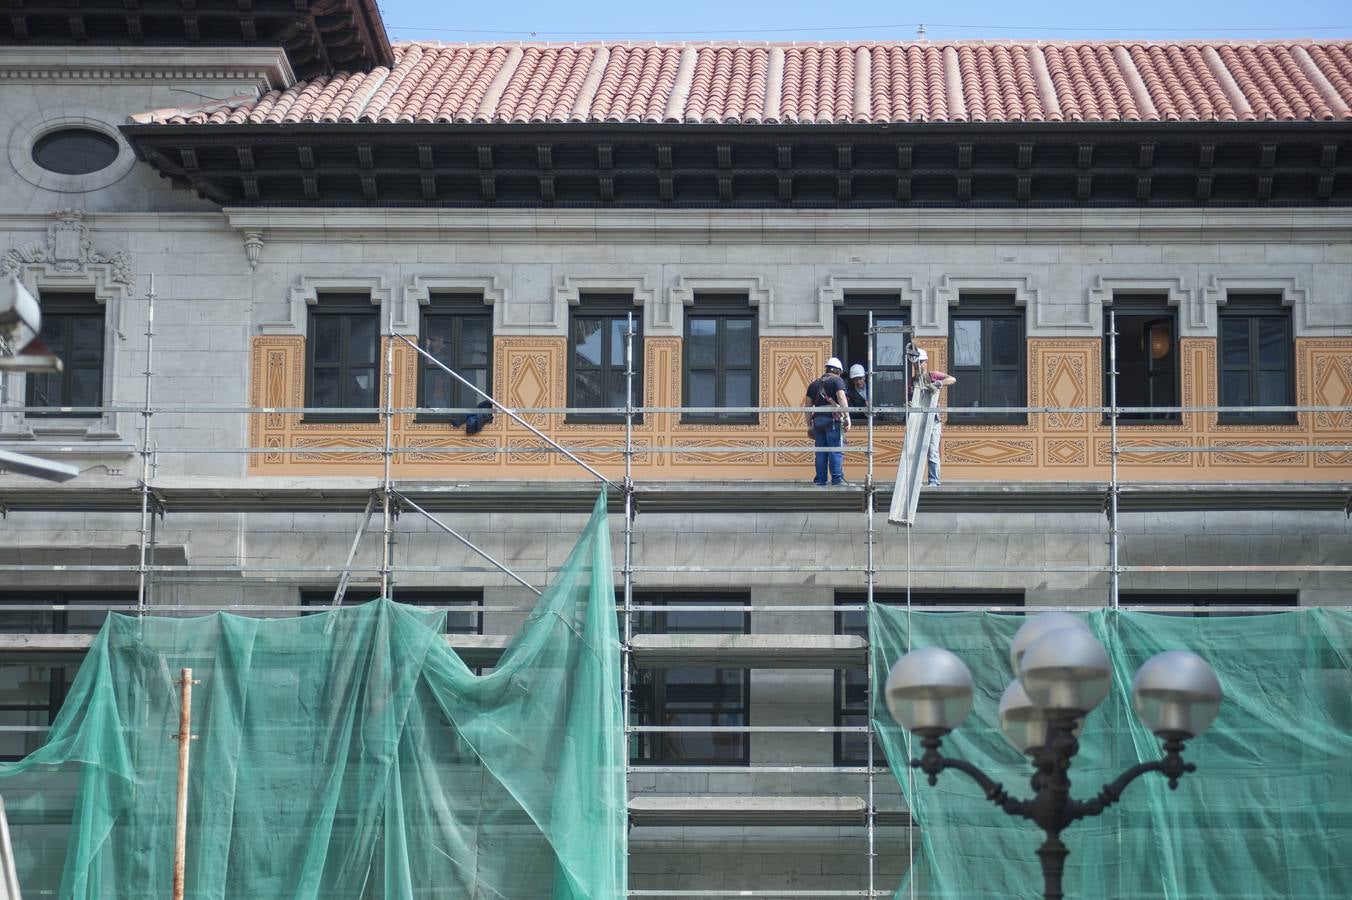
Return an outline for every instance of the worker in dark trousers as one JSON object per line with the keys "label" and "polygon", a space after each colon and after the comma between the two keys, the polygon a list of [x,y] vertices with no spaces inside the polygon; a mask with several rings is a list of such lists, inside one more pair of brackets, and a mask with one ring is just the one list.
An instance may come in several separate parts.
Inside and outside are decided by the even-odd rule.
{"label": "worker in dark trousers", "polygon": [[[806,414],[809,435],[819,450],[815,455],[815,484],[823,486],[828,485],[828,470],[831,486],[848,485],[843,473],[843,454],[840,449],[844,442],[844,435],[850,428],[845,382],[841,377],[843,368],[839,359],[833,357],[827,360],[824,373],[807,387],[807,401],[814,409]],[[829,452],[820,452],[825,447]]]}

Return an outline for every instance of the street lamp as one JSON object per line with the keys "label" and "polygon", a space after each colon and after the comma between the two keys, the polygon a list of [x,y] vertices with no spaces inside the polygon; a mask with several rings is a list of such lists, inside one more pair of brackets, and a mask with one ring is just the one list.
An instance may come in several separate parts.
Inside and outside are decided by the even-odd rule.
{"label": "street lamp", "polygon": [[894,666],[885,685],[886,704],[894,719],[920,738],[924,753],[910,764],[925,773],[931,786],[943,770],[954,769],[970,776],[1005,813],[1034,821],[1047,835],[1038,852],[1044,874],[1044,900],[1061,900],[1064,863],[1069,851],[1060,839],[1060,832],[1081,818],[1099,815],[1117,801],[1129,783],[1147,772],[1161,772],[1174,790],[1180,778],[1197,767],[1181,758],[1185,740],[1202,733],[1215,719],[1223,696],[1215,671],[1199,656],[1183,649],[1163,652],[1143,663],[1132,681],[1132,699],[1138,717],[1163,741],[1163,758],[1132,766],[1086,802],[1070,798],[1069,766],[1078,749],[1077,735],[1084,719],[1110,692],[1111,666],[1107,653],[1082,620],[1068,613],[1045,613],[1026,620],[1011,642],[1010,661],[1016,677],[1005,690],[997,708],[1000,726],[1009,743],[1033,761],[1032,799],[1017,799],[970,762],[941,755],[941,737],[960,725],[972,706],[972,675],[958,656],[939,647],[923,647],[906,654]]}

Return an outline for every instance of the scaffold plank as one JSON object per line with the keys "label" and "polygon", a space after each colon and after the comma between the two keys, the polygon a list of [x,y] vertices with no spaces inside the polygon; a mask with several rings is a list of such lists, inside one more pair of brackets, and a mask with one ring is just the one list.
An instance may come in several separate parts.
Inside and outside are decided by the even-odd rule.
{"label": "scaffold plank", "polygon": [[631,644],[634,657],[639,665],[650,668],[704,665],[737,668],[837,668],[862,667],[866,664],[867,643],[863,637],[842,635],[736,634],[643,634],[632,637]]}
{"label": "scaffold plank", "polygon": [[[383,487],[379,478],[213,478],[158,479],[153,489],[154,500],[165,513],[240,512],[362,512],[372,491]],[[672,481],[638,482],[633,494],[639,513],[861,512],[865,503],[863,488],[821,488],[808,482],[756,481]],[[1343,482],[1203,482],[1125,483],[1119,487],[1120,512],[1235,510],[1345,510],[1352,499],[1352,487]],[[393,489],[429,511],[467,513],[521,511],[526,497],[531,513],[590,512],[597,489],[593,481],[431,481],[395,479]],[[954,482],[922,491],[919,512],[1102,512],[1109,488],[1107,482]],[[134,479],[85,477],[58,486],[10,475],[0,477],[0,508],[7,512],[140,512],[141,492]],[[878,485],[877,505],[890,504],[891,485]],[[623,511],[623,495],[613,491],[609,499],[612,513]]]}
{"label": "scaffold plank", "polygon": [[[864,797],[843,795],[768,795],[690,794],[671,795],[642,794],[629,797],[630,821],[637,827],[683,826],[724,827],[731,826],[812,826],[816,825],[863,826],[867,824],[868,805]],[[877,824],[909,825],[909,816],[902,810],[877,810]]]}

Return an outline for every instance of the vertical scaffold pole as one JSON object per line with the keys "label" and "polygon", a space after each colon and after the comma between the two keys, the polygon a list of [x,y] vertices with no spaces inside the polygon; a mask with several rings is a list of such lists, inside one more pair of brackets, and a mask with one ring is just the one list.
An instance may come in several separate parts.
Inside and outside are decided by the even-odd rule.
{"label": "vertical scaffold pole", "polygon": [[149,564],[151,497],[150,481],[152,472],[150,442],[151,418],[151,400],[153,364],[153,350],[155,290],[155,276],[150,274],[146,318],[146,351],[144,376],[144,401],[141,413],[141,448],[142,473],[140,481],[141,501],[141,513],[139,537],[137,608],[138,618],[145,615],[147,607]]}
{"label": "vertical scaffold pole", "polygon": [[623,589],[624,629],[622,647],[622,709],[626,767],[628,763],[630,751],[630,709],[632,689],[631,656],[633,588],[632,579],[633,522],[635,513],[632,465],[633,459],[633,432],[634,324],[633,313],[629,312],[626,322],[625,374],[626,378],[624,478],[623,482],[625,530],[623,564]]}
{"label": "vertical scaffold pole", "polygon": [[385,351],[383,355],[382,378],[384,395],[383,414],[384,425],[383,448],[383,471],[382,494],[383,528],[381,579],[381,596],[392,600],[393,538],[392,432],[393,420],[393,367],[394,341],[392,333],[385,341]]}
{"label": "vertical scaffold pole", "polygon": [[1118,439],[1117,364],[1117,335],[1115,310],[1109,306],[1109,355],[1110,479],[1108,502],[1109,556],[1109,608],[1118,608],[1120,588],[1119,582],[1118,473],[1119,452]]}
{"label": "vertical scaffold pole", "polygon": [[180,718],[177,739],[179,747],[177,777],[176,814],[174,837],[172,900],[183,900],[184,894],[188,792],[191,736],[191,710],[193,678],[191,668],[183,668],[181,672],[180,693]]}
{"label": "vertical scaffold pole", "polygon": [[875,430],[874,409],[876,402],[874,373],[875,357],[874,348],[876,340],[873,313],[871,309],[868,313],[867,344],[867,438],[865,496],[865,506],[867,533],[866,555],[866,664],[867,720],[868,724],[866,757],[867,779],[867,857],[869,898],[874,895],[876,871],[875,829],[876,825],[874,755],[875,738],[872,717],[874,682],[871,661],[873,641],[871,615],[875,589],[875,503],[874,450]]}

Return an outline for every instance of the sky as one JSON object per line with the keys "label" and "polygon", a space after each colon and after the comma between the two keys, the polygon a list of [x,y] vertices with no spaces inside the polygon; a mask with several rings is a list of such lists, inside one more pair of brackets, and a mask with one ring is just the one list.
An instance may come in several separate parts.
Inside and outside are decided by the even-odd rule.
{"label": "sky", "polygon": [[797,41],[842,40],[913,40],[921,23],[929,40],[1022,38],[1027,39],[1242,39],[1312,37],[1323,38],[1352,37],[1352,2],[1305,0],[1204,0],[1016,3],[974,0],[964,3],[907,3],[858,0],[847,4],[787,2],[767,0],[681,0],[670,4],[638,0],[534,0],[487,3],[448,3],[437,0],[381,0],[379,6],[391,39],[456,42],[517,40],[578,41],[599,39]]}

